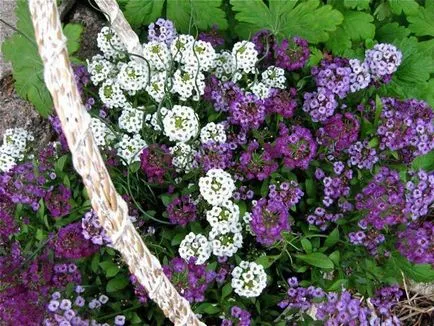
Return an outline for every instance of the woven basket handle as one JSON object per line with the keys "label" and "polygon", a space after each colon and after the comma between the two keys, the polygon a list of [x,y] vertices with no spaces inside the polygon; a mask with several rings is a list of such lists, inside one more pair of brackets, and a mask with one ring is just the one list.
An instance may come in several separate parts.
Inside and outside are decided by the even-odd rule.
{"label": "woven basket handle", "polygon": [[[151,254],[128,217],[127,205],[117,192],[113,184],[92,134],[91,127],[91,119],[83,105],[75,82],[66,47],[66,40],[63,34],[56,4],[56,0],[30,0],[29,5],[37,43],[40,55],[44,65],[44,77],[47,87],[50,92],[71,152],[75,169],[81,176],[90,198],[93,208],[99,217],[101,224],[113,242],[113,247],[119,251],[130,270],[144,287],[148,293],[150,298],[156,302],[170,320],[176,325],[206,325],[197,319],[187,300],[180,295],[163,272],[161,265],[157,258]],[[133,50],[139,43],[136,35],[137,44],[131,43],[129,50]],[[115,1],[102,0],[97,2],[113,4]],[[118,20],[132,31],[125,19],[123,23]]]}

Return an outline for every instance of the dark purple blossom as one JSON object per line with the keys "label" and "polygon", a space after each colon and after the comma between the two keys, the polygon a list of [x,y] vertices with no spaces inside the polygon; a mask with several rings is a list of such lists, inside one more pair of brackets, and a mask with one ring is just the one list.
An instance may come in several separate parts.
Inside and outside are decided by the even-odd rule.
{"label": "dark purple blossom", "polygon": [[307,218],[307,222],[312,225],[314,225],[320,228],[320,230],[325,231],[332,222],[334,223],[335,222],[343,217],[343,214],[339,213],[333,213],[327,212],[324,208],[320,207],[317,207],[312,214],[308,215]]}
{"label": "dark purple blossom", "polygon": [[370,147],[367,141],[362,142],[358,141],[352,145],[348,149],[348,153],[350,156],[348,163],[351,166],[356,166],[360,169],[367,169],[371,170],[375,164],[379,159],[377,153],[375,149]]}
{"label": "dark purple blossom", "polygon": [[360,128],[360,124],[356,117],[352,113],[347,112],[343,114],[336,114],[324,122],[322,127],[318,130],[317,135],[317,140],[319,144],[327,147],[332,152],[338,152],[343,150],[347,148],[358,139],[358,136]]}
{"label": "dark purple blossom", "polygon": [[234,325],[241,326],[250,326],[251,324],[251,315],[248,311],[237,306],[233,306],[231,309],[231,319],[224,319],[221,324],[221,326],[230,326]]}
{"label": "dark purple blossom", "polygon": [[263,59],[260,61],[265,65],[270,65],[273,59],[273,54],[275,42],[275,37],[270,31],[266,30],[261,30],[254,34],[251,41],[255,44],[255,48],[258,52],[258,57]]}
{"label": "dark purple blossom", "polygon": [[282,202],[288,210],[289,209],[300,201],[304,194],[300,187],[298,183],[292,180],[288,182],[283,182],[278,185],[273,184],[269,186],[269,191],[268,196],[270,200]]}
{"label": "dark purple blossom", "polygon": [[369,252],[372,256],[376,256],[378,251],[378,246],[385,241],[385,236],[379,231],[373,228],[367,228],[364,230],[359,230],[355,232],[348,233],[349,240],[352,244],[364,246]]}
{"label": "dark purple blossom", "polygon": [[396,246],[400,253],[413,263],[422,264],[424,263],[434,265],[434,223],[431,221],[427,221],[422,223],[418,222],[411,222],[404,231],[398,233],[398,240]]}
{"label": "dark purple blossom", "polygon": [[254,139],[247,147],[246,151],[242,152],[239,160],[239,164],[236,168],[241,177],[247,180],[257,179],[261,181],[264,180],[277,170],[278,166],[277,162],[275,161],[267,151],[261,150],[259,148],[259,143]]}
{"label": "dark purple blossom", "polygon": [[71,210],[71,204],[70,206],[69,201],[72,195],[71,190],[63,185],[61,185],[53,189],[55,190],[48,191],[44,197],[45,204],[51,216],[55,218],[59,218],[69,214]]}
{"label": "dark purple blossom", "polygon": [[300,286],[296,277],[292,277],[288,279],[289,287],[286,298],[277,305],[281,308],[295,309],[302,312],[305,312],[311,308],[313,304],[315,299],[321,299],[325,296],[325,292],[321,288],[317,288],[313,286],[306,288]]}
{"label": "dark purple blossom", "polygon": [[72,263],[68,264],[64,263],[62,264],[58,264],[54,265],[53,270],[52,282],[56,288],[65,288],[69,283],[76,284],[76,285],[81,283],[81,274],[76,264]]}
{"label": "dark purple blossom", "polygon": [[105,230],[101,226],[99,219],[94,210],[90,210],[84,214],[81,221],[82,229],[82,233],[85,239],[88,240],[97,245],[106,245],[111,243],[110,238],[106,234]]}
{"label": "dark purple blossom", "polygon": [[204,99],[208,101],[213,104],[215,110],[224,112],[228,111],[232,104],[233,103],[241,99],[243,96],[242,90],[233,82],[229,81],[222,83],[215,75],[211,75],[206,82],[206,86],[204,92]]}
{"label": "dark purple blossom", "polygon": [[146,174],[147,178],[150,183],[163,184],[165,176],[173,172],[172,160],[172,156],[169,150],[166,145],[153,144],[145,148],[144,148],[140,156],[141,166],[141,170]]}
{"label": "dark purple blossom", "polygon": [[281,232],[290,230],[290,225],[288,209],[286,207],[283,203],[279,201],[269,200],[262,198],[253,206],[251,214],[250,226],[252,231],[255,235],[258,242],[264,245],[268,246],[273,244],[277,241],[281,239]]}
{"label": "dark purple blossom", "polygon": [[250,94],[245,94],[238,99],[232,102],[230,106],[228,121],[234,125],[238,125],[247,130],[252,129],[257,129],[261,126],[265,119],[266,108],[263,100],[261,100],[254,95],[249,93]]}
{"label": "dark purple blossom", "polygon": [[198,37],[198,40],[208,42],[214,47],[216,47],[224,45],[224,38],[219,34],[217,25],[213,25],[209,31],[207,32],[201,32]]}
{"label": "dark purple blossom", "polygon": [[320,65],[312,68],[311,72],[316,82],[316,84],[320,92],[324,89],[323,93],[330,92],[338,96],[342,99],[350,92],[350,75],[352,71],[350,67],[348,59],[340,58],[341,57],[336,57],[332,59],[325,59],[321,61]]}
{"label": "dark purple blossom", "polygon": [[290,118],[293,116],[297,106],[297,103],[295,99],[296,93],[296,88],[291,88],[288,90],[284,90],[272,89],[270,92],[270,96],[265,101],[265,105],[267,109],[267,113],[270,114],[274,113],[280,115],[285,118]]}
{"label": "dark purple blossom", "polygon": [[233,165],[232,153],[231,146],[227,143],[220,144],[218,143],[211,142],[202,145],[197,155],[196,154],[196,159],[205,172],[211,169],[226,169]]}
{"label": "dark purple blossom", "polygon": [[145,288],[139,283],[136,276],[132,274],[131,276],[130,274],[130,280],[134,287],[134,291],[135,295],[139,302],[143,304],[148,302],[149,297],[147,292]]}
{"label": "dark purple blossom", "polygon": [[62,258],[73,259],[78,259],[89,256],[93,254],[98,251],[99,247],[91,242],[90,240],[85,239],[82,233],[82,229],[81,222],[75,222],[59,229],[57,236],[54,241],[53,245],[56,257]]}
{"label": "dark purple blossom", "polygon": [[303,68],[309,58],[310,52],[307,41],[301,38],[297,37],[293,37],[291,40],[283,39],[280,44],[276,43],[274,45],[275,60],[276,66],[287,70],[291,71]]}
{"label": "dark purple blossom", "polygon": [[175,198],[167,207],[167,211],[168,217],[171,223],[177,225],[186,226],[190,222],[196,220],[197,216],[197,209],[190,196],[185,195]]}

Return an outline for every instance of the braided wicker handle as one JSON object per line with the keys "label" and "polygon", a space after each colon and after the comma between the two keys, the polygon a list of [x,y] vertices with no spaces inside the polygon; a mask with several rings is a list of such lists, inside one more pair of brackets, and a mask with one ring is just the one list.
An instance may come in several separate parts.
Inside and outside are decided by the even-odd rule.
{"label": "braided wicker handle", "polygon": [[75,169],[82,177],[93,207],[99,217],[101,224],[113,242],[113,247],[119,251],[130,270],[147,291],[150,298],[156,302],[170,320],[176,325],[204,325],[193,313],[187,300],[181,297],[164,273],[160,263],[156,257],[152,255],[128,218],[127,205],[117,192],[112,182],[93,137],[90,126],[91,120],[83,105],[74,79],[67,52],[65,38],[63,34],[56,4],[56,0],[30,0],[29,4],[39,52],[45,67],[44,74],[45,82],[52,96],[55,108],[60,120],[71,151]]}

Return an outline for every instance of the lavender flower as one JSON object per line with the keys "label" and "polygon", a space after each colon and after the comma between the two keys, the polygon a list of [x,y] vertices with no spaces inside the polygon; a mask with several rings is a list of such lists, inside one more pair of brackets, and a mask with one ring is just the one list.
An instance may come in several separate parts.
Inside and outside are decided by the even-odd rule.
{"label": "lavender flower", "polygon": [[314,77],[319,90],[319,91],[324,93],[329,92],[338,96],[342,99],[349,93],[350,89],[350,75],[352,71],[349,64],[348,60],[340,57],[336,57],[331,60],[322,60],[320,65],[312,68],[311,72]]}
{"label": "lavender flower", "polygon": [[428,214],[430,208],[434,202],[434,172],[428,173],[420,169],[417,173],[414,173],[412,179],[406,183],[406,193],[405,198],[406,202],[405,211],[414,220],[424,216]]}
{"label": "lavender flower", "polygon": [[52,281],[56,288],[61,289],[65,287],[70,283],[75,284],[80,284],[81,280],[81,274],[76,264],[72,263],[68,264],[64,263],[65,264],[56,264],[53,268],[53,272]]}
{"label": "lavender flower", "polygon": [[334,96],[330,91],[326,90],[318,90],[318,92],[311,92],[313,93],[306,92],[304,95],[303,111],[309,113],[311,117],[313,122],[323,122],[333,115],[336,108],[338,104]]}
{"label": "lavender flower", "polygon": [[308,215],[307,217],[307,221],[309,224],[314,225],[320,228],[320,230],[324,231],[327,229],[331,222],[335,222],[343,217],[343,214],[337,213],[331,213],[327,212],[324,208],[320,207],[317,207],[312,214]]}
{"label": "lavender flower", "polygon": [[177,36],[176,30],[172,21],[163,19],[164,18],[159,18],[155,23],[151,23],[148,27],[148,41],[154,41],[166,43],[168,46],[174,41]]}
{"label": "lavender flower", "polygon": [[365,230],[359,230],[355,232],[352,232],[348,234],[350,242],[355,245],[360,245],[365,247],[369,252],[372,256],[376,256],[378,251],[378,246],[385,241],[385,236],[377,230],[373,228],[369,228]]}
{"label": "lavender flower", "polygon": [[269,246],[281,239],[281,232],[290,230],[289,215],[288,210],[282,202],[262,198],[253,206],[251,216],[250,225],[251,229],[255,235],[258,242],[264,245]]}
{"label": "lavender flower", "polygon": [[230,106],[229,115],[228,121],[234,125],[238,125],[247,130],[252,129],[257,129],[261,126],[265,119],[266,108],[263,101],[259,99],[254,95],[249,93],[243,95],[238,99],[232,102]]}
{"label": "lavender flower", "polygon": [[201,145],[200,149],[198,154],[196,155],[196,159],[205,172],[206,172],[212,169],[226,169],[232,165],[233,165],[232,153],[231,146],[227,143],[220,144],[212,142]]}
{"label": "lavender flower", "polygon": [[395,72],[401,63],[402,59],[402,53],[394,46],[390,44],[380,43],[382,44],[377,44],[371,49],[366,51],[365,56],[365,61],[369,68],[371,74],[374,79],[381,80],[385,81],[390,80],[391,75]]}
{"label": "lavender flower", "polygon": [[422,223],[416,222],[412,222],[408,225],[406,230],[398,233],[398,240],[396,246],[400,253],[410,261],[419,264],[426,263],[434,266],[434,223],[431,221],[427,221]]}
{"label": "lavender flower", "polygon": [[273,184],[269,186],[269,191],[268,196],[270,200],[274,201],[278,201],[284,204],[287,209],[289,209],[300,201],[304,194],[300,187],[298,183],[292,180],[288,182],[282,182],[279,186]]}
{"label": "lavender flower", "polygon": [[366,62],[361,62],[357,59],[350,59],[349,64],[351,68],[350,79],[350,92],[353,93],[368,87],[371,81],[371,76],[369,72],[369,68]]}
{"label": "lavender flower", "polygon": [[356,166],[360,169],[367,169],[371,170],[375,164],[379,159],[377,155],[376,150],[372,148],[370,148],[367,141],[362,142],[358,141],[349,147],[348,152],[350,156],[348,163],[349,166]]}
{"label": "lavender flower", "polygon": [[111,239],[107,236],[105,231],[100,224],[99,219],[94,210],[90,210],[83,215],[81,223],[82,225],[82,233],[85,239],[88,240],[97,245],[106,245],[111,243]]}
{"label": "lavender flower", "polygon": [[281,308],[285,308],[296,309],[302,312],[305,312],[311,308],[315,299],[322,299],[325,295],[324,291],[320,288],[317,288],[313,286],[306,288],[300,286],[296,277],[292,277],[288,279],[289,288],[287,292],[287,297],[277,305]]}
{"label": "lavender flower", "polygon": [[147,303],[149,298],[146,289],[139,283],[137,278],[134,274],[130,275],[130,280],[134,287],[134,292],[136,297],[140,303]]}
{"label": "lavender flower", "polygon": [[184,195],[174,199],[167,207],[167,211],[168,217],[171,223],[183,226],[186,226],[190,222],[196,220],[197,216],[196,206],[193,202],[190,196]]}

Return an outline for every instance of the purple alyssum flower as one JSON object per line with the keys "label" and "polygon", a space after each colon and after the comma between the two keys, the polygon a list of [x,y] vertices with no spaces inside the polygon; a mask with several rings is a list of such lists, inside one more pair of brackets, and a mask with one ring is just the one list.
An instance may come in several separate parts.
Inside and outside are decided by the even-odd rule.
{"label": "purple alyssum flower", "polygon": [[317,207],[311,214],[307,216],[307,222],[312,225],[314,225],[318,227],[323,231],[327,229],[331,222],[335,222],[343,217],[343,214],[339,213],[335,213],[327,212],[326,209],[325,209],[321,207]]}
{"label": "purple alyssum flower", "polygon": [[315,78],[316,84],[320,92],[324,93],[329,92],[336,95],[342,99],[349,93],[350,89],[350,78],[351,70],[350,65],[348,60],[343,58],[337,57],[332,58],[334,59],[325,59],[321,61],[320,65],[312,68],[311,72],[313,77]]}
{"label": "purple alyssum flower", "polygon": [[247,130],[254,129],[258,129],[263,123],[265,119],[266,107],[263,100],[260,99],[253,94],[248,93],[243,95],[239,98],[233,101],[230,106],[229,113],[228,121],[232,124],[242,126],[240,127]]}
{"label": "purple alyssum flower", "polygon": [[422,264],[424,263],[434,265],[434,222],[430,221],[420,222],[416,221],[408,224],[406,230],[398,233],[398,240],[396,246],[400,253],[410,261],[417,264]]}
{"label": "purple alyssum flower", "polygon": [[90,210],[84,214],[81,221],[82,229],[82,233],[85,239],[88,240],[97,245],[106,245],[111,243],[111,239],[107,236],[105,231],[100,224],[99,219],[94,210]]}
{"label": "purple alyssum flower", "polygon": [[326,89],[322,89],[315,92],[306,92],[304,95],[303,111],[309,113],[311,117],[313,122],[323,122],[333,115],[336,108],[338,104],[333,93]]}
{"label": "purple alyssum flower", "polygon": [[288,90],[271,89],[269,97],[265,101],[265,105],[267,109],[267,114],[276,114],[280,115],[285,118],[290,118],[294,115],[297,105],[296,98],[295,100],[296,92],[296,88],[291,88]]}
{"label": "purple alyssum flower", "polygon": [[434,172],[430,172],[428,173],[423,170],[419,170],[418,172],[413,172],[411,180],[406,183],[405,200],[406,201],[405,208],[405,212],[410,215],[413,220],[420,218],[428,214],[430,208],[434,202]]}
{"label": "purple alyssum flower", "polygon": [[316,132],[317,140],[319,144],[327,147],[330,152],[339,152],[347,148],[358,139],[358,135],[360,128],[360,124],[356,117],[352,113],[347,112],[343,114],[336,114],[324,122],[322,127]]}
{"label": "purple alyssum flower", "polygon": [[351,145],[348,149],[348,153],[350,156],[348,163],[349,166],[356,166],[360,169],[367,169],[371,170],[373,167],[379,160],[377,153],[375,149],[370,147],[367,141],[359,141]]}
{"label": "purple alyssum flower", "polygon": [[172,160],[172,156],[170,153],[170,151],[166,145],[153,144],[143,149],[140,155],[140,162],[141,170],[146,174],[147,178],[150,183],[163,184],[165,176],[171,172],[173,172]]}
{"label": "purple alyssum flower", "polygon": [[300,201],[304,194],[300,187],[298,183],[292,180],[288,182],[284,181],[278,185],[274,184],[269,185],[269,189],[268,196],[270,200],[282,202],[288,209],[295,205]]}
{"label": "purple alyssum flower", "polygon": [[151,41],[163,42],[169,45],[174,41],[177,36],[176,30],[172,21],[161,18],[159,18],[155,23],[151,23],[148,27],[148,40]]}
{"label": "purple alyssum flower", "polygon": [[197,216],[197,209],[190,196],[186,195],[181,196],[176,198],[167,206],[167,214],[170,221],[173,224],[185,226],[190,222],[196,220]]}
{"label": "purple alyssum flower", "polygon": [[310,56],[310,52],[307,41],[299,37],[294,37],[290,39],[283,39],[281,43],[275,43],[274,46],[275,62],[276,66],[287,70],[292,71],[297,70],[303,68]]}

